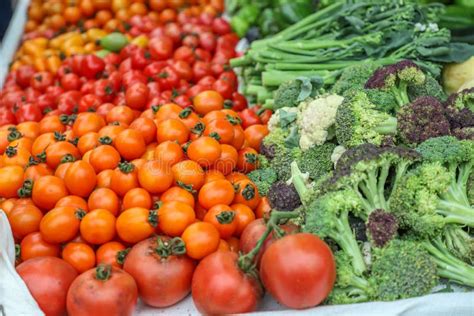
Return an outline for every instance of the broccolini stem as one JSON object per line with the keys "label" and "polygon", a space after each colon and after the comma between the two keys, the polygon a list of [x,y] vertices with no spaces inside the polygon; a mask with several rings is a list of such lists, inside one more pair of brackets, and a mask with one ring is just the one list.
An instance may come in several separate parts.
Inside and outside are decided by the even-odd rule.
{"label": "broccolini stem", "polygon": [[467,286],[474,287],[474,267],[469,265],[457,258],[452,255],[443,245],[441,240],[438,238],[430,242],[428,241],[423,242],[424,247],[431,255],[435,261],[438,267],[438,272],[439,276],[449,279],[459,284]]}
{"label": "broccolini stem", "polygon": [[[362,205],[367,212],[369,212],[373,209],[372,204],[373,206],[373,201],[367,188],[365,184],[364,183],[360,183],[353,186],[352,190],[356,193],[360,200],[362,204]],[[367,198],[366,198],[360,193],[359,189],[362,190],[362,191]]]}
{"label": "broccolini stem", "polygon": [[458,184],[455,179],[453,179],[453,183],[449,186],[447,191],[441,195],[443,199],[444,200],[448,201],[452,201],[458,204],[463,205],[468,207],[470,204],[467,197],[466,191],[459,187]]}
{"label": "broccolini stem", "polygon": [[337,234],[336,236],[331,236],[338,244],[345,253],[351,257],[351,260],[354,271],[357,275],[362,275],[367,269],[361,252],[359,246],[357,242],[352,234],[352,230],[347,219],[347,213],[343,216],[342,216],[336,220],[336,224],[337,228],[336,231],[345,233],[341,234]]}
{"label": "broccolini stem", "polygon": [[438,204],[437,213],[445,216],[445,223],[454,223],[463,225],[467,225],[474,228],[474,209],[470,207],[450,201],[440,200]]}
{"label": "broccolini stem", "polygon": [[302,204],[306,206],[308,198],[309,192],[310,190],[307,188],[303,173],[300,170],[296,161],[293,161],[290,166],[291,172],[291,180],[299,196],[302,203]]}
{"label": "broccolini stem", "polygon": [[[461,188],[463,192],[466,192],[467,188],[467,183],[473,168],[474,162],[470,162],[472,163],[466,163],[459,167],[458,177],[457,182],[458,184]],[[467,195],[466,197],[466,202],[467,200]]]}
{"label": "broccolini stem", "polygon": [[395,135],[397,132],[397,125],[398,121],[395,117],[391,117],[377,126],[373,129],[378,133],[384,135]]}

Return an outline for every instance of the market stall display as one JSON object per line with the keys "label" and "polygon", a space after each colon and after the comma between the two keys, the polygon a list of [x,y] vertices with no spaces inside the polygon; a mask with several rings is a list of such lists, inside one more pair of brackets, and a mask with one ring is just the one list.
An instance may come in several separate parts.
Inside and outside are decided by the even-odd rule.
{"label": "market stall display", "polygon": [[[459,29],[473,27],[466,15],[462,23],[449,23],[462,2],[447,7],[436,1],[343,0],[331,1],[222,1],[128,0],[30,1],[23,33],[12,59],[0,96],[0,224],[7,218],[16,249],[16,271],[45,315],[128,315],[155,310],[177,314],[182,303],[189,307],[188,312],[215,315],[263,311],[278,302],[277,309],[323,311],[351,304],[411,300],[425,306],[430,294],[456,291],[460,303],[474,288],[474,90],[470,68],[474,55],[474,47],[467,38],[458,36]],[[461,303],[458,313],[468,315],[474,307]],[[13,267],[7,258],[5,267],[14,281]]]}

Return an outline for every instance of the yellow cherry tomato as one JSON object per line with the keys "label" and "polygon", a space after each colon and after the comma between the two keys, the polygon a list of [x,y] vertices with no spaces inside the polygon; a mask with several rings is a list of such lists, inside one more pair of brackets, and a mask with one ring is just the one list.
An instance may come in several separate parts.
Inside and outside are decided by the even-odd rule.
{"label": "yellow cherry tomato", "polygon": [[146,35],[139,35],[138,37],[134,38],[131,42],[131,44],[133,44],[142,48],[144,48],[148,46],[149,39],[148,38]]}

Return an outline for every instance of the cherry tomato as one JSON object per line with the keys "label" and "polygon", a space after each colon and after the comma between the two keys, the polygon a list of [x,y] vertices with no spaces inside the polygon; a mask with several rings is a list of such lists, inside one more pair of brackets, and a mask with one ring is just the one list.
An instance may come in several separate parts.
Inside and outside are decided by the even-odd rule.
{"label": "cherry tomato", "polygon": [[112,241],[103,244],[97,249],[96,254],[96,264],[98,265],[102,264],[106,264],[114,266],[120,268],[122,268],[123,263],[127,254],[129,250],[121,243],[116,241]]}
{"label": "cherry tomato", "polygon": [[173,43],[172,39],[166,36],[159,36],[161,37],[157,37],[150,39],[148,45],[150,52],[152,58],[156,60],[165,60],[171,57],[173,53]]}
{"label": "cherry tomato", "polygon": [[22,239],[21,243],[21,247],[20,254],[23,261],[33,258],[46,256],[53,257],[58,257],[60,253],[60,247],[59,245],[46,242],[42,237],[40,232],[34,232],[27,235]]}
{"label": "cherry tomato", "polygon": [[105,69],[105,62],[99,57],[93,54],[89,54],[91,55],[86,55],[82,58],[81,62],[80,73],[85,77],[89,79],[96,79],[98,74],[101,72]]}
{"label": "cherry tomato", "polygon": [[62,258],[74,267],[78,273],[82,273],[94,267],[95,263],[95,253],[93,249],[88,245],[82,242],[70,242],[63,248],[62,253]]}
{"label": "cherry tomato", "polygon": [[83,239],[87,242],[91,244],[102,244],[111,241],[115,235],[115,225],[116,219],[112,213],[105,209],[95,209],[86,214],[82,219],[80,225],[80,232]]}

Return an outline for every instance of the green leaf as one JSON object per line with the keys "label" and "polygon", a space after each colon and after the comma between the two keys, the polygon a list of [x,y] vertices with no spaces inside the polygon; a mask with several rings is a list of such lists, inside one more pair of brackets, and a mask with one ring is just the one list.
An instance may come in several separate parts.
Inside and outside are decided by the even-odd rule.
{"label": "green leaf", "polygon": [[280,127],[282,128],[286,128],[292,124],[296,121],[297,115],[295,112],[288,112],[284,110],[280,110],[279,112],[280,118]]}
{"label": "green leaf", "polygon": [[285,143],[286,147],[291,148],[298,147],[299,145],[300,136],[298,130],[297,126],[293,126],[290,131],[290,133],[286,139],[285,138]]}

